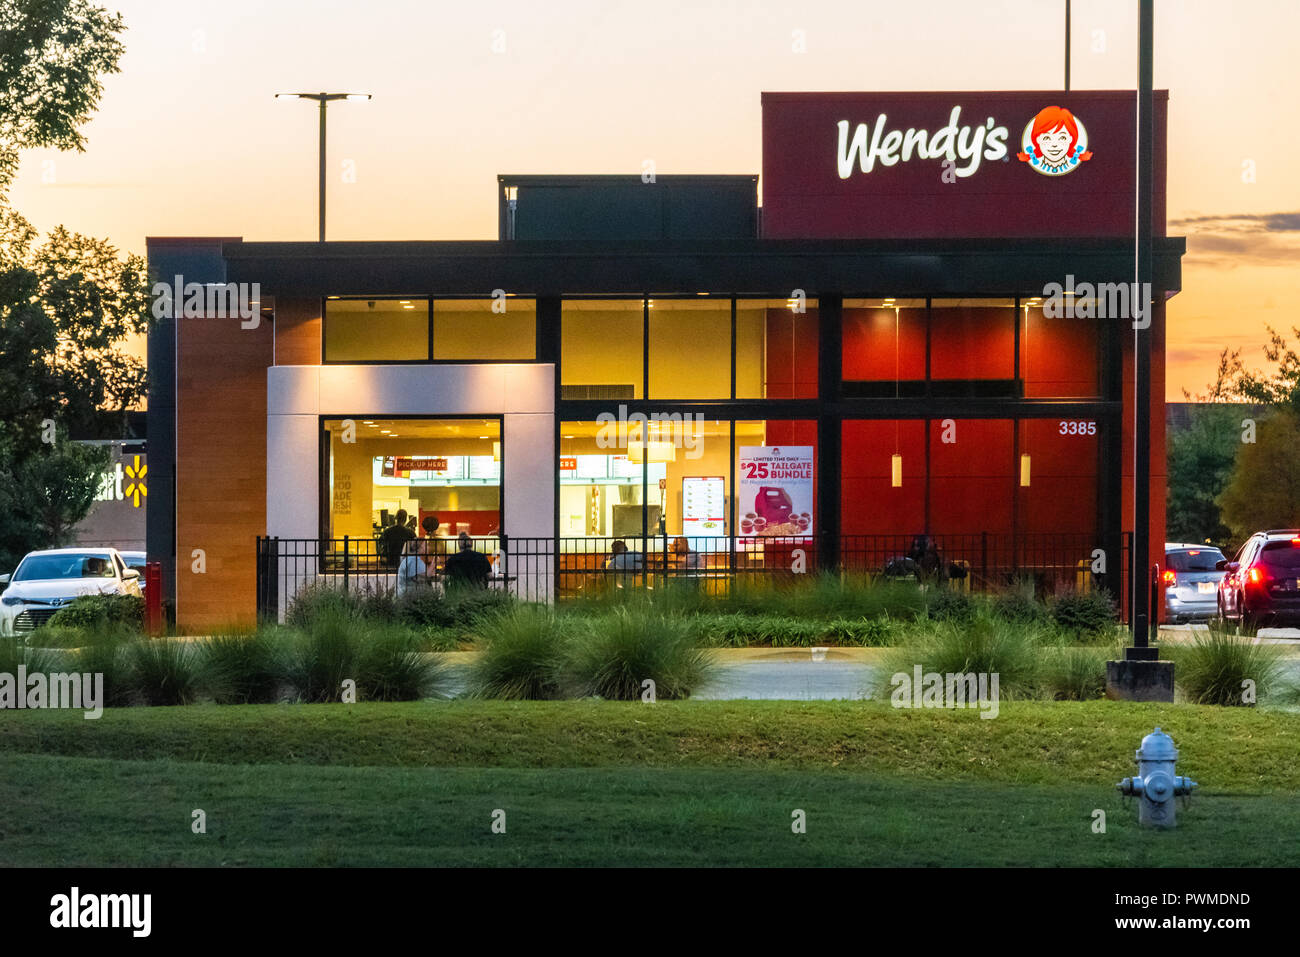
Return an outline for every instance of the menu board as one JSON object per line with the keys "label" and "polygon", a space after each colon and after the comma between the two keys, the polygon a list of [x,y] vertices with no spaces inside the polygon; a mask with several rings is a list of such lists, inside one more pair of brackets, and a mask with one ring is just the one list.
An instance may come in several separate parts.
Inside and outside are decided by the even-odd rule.
{"label": "menu board", "polygon": [[468,456],[468,478],[478,480],[491,480],[500,478],[500,462],[487,455],[482,456]]}
{"label": "menu board", "polygon": [[727,507],[724,477],[684,477],[682,481],[683,502],[682,507],[683,533],[688,536],[725,535],[725,518]]}
{"label": "menu board", "polygon": [[741,536],[790,536],[812,534],[813,525],[814,450],[811,446],[744,446],[739,449],[738,494],[737,510]]}

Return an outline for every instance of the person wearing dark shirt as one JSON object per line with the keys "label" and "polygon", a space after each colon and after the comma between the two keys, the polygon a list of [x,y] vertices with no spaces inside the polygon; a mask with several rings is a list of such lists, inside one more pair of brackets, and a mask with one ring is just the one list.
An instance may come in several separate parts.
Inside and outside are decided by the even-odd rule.
{"label": "person wearing dark shirt", "polygon": [[457,553],[448,557],[443,568],[445,580],[448,587],[458,587],[487,588],[492,566],[487,557],[473,549],[473,543],[467,532],[461,532],[458,537],[459,549]]}
{"label": "person wearing dark shirt", "polygon": [[397,568],[401,560],[406,543],[417,537],[415,531],[407,526],[407,512],[402,508],[395,514],[395,523],[381,533],[381,540],[384,556],[390,568]]}

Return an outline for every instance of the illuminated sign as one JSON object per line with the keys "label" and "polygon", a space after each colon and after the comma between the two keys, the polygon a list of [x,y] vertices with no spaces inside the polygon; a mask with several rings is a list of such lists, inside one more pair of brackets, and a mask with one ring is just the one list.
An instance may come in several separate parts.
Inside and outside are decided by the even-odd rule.
{"label": "illuminated sign", "polygon": [[[843,180],[852,176],[855,160],[862,174],[871,173],[877,161],[886,168],[911,160],[913,156],[923,159],[943,159],[954,164],[951,169],[954,176],[965,179],[978,171],[982,159],[997,161],[1006,156],[1009,131],[1004,125],[996,125],[992,115],[976,126],[958,125],[962,106],[953,106],[946,125],[931,133],[923,129],[887,130],[888,116],[882,112],[878,115],[873,128],[866,123],[859,123],[850,138],[848,120],[838,121],[838,177]],[[965,166],[956,166],[958,159],[964,160]]]}
{"label": "illuminated sign", "polygon": [[578,460],[576,456],[561,456],[559,462],[559,467],[560,471],[571,471],[576,472],[578,467]]}
{"label": "illuminated sign", "polygon": [[1043,109],[1026,125],[1022,134],[1022,150],[1016,157],[1038,172],[1050,176],[1059,176],[1073,171],[1082,162],[1090,160],[1093,154],[1088,150],[1088,133],[1082,122],[1067,109],[1057,106],[1050,106]]}
{"label": "illuminated sign", "polygon": [[444,457],[407,457],[399,456],[394,459],[394,468],[396,472],[426,471],[441,472],[447,471],[449,461]]}

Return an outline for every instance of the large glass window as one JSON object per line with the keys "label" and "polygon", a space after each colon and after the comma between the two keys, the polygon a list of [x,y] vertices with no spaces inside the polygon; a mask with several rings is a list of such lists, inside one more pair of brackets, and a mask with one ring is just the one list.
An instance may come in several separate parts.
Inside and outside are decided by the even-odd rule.
{"label": "large glass window", "polygon": [[649,299],[648,304],[650,353],[649,370],[649,397],[656,399],[728,399],[731,394],[731,318],[730,299],[701,299],[695,300]]}
{"label": "large glass window", "polygon": [[931,392],[935,395],[1014,395],[1016,314],[1014,299],[936,299],[931,301],[930,356]]}
{"label": "large glass window", "polygon": [[1041,299],[1032,299],[1022,304],[1021,351],[1021,376],[1024,383],[1024,393],[1026,398],[1091,398],[1101,396],[1101,386],[1099,341],[1101,320],[1085,318],[1046,318]]}
{"label": "large glass window", "polygon": [[818,305],[816,300],[737,300],[736,397],[744,399],[767,398],[816,398],[818,394]]}
{"label": "large glass window", "polygon": [[429,350],[429,305],[426,299],[346,299],[334,297],[326,300],[324,309],[323,354],[325,362],[386,362],[427,361]]}
{"label": "large glass window", "polygon": [[434,360],[453,361],[509,360],[532,361],[536,356],[536,300],[506,296],[498,299],[456,300],[437,300],[433,312],[433,356]]}
{"label": "large glass window", "polygon": [[562,307],[561,347],[562,353],[561,387],[564,398],[580,399],[597,398],[644,398],[644,300],[565,300]]}
{"label": "large glass window", "polygon": [[426,536],[430,518],[437,518],[436,538],[452,538],[463,530],[474,536],[496,535],[500,526],[501,492],[501,440],[499,419],[325,419],[324,426],[329,442],[328,483],[325,490],[329,537],[384,541],[384,534],[400,517],[420,537]]}
{"label": "large glass window", "polygon": [[924,394],[926,374],[926,303],[924,299],[846,299],[843,304],[842,339],[842,371],[846,394],[852,397],[873,398],[910,397]]}

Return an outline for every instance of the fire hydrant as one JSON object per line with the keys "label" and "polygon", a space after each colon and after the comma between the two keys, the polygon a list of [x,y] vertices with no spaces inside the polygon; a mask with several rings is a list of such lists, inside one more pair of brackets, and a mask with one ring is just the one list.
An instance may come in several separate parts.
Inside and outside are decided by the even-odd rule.
{"label": "fire hydrant", "polygon": [[1174,775],[1175,763],[1179,753],[1172,739],[1157,726],[1154,731],[1143,738],[1140,748],[1134,753],[1139,769],[1139,776],[1124,779],[1115,786],[1123,796],[1136,796],[1139,800],[1139,823],[1143,826],[1161,828],[1175,828],[1175,812],[1174,799],[1181,796],[1189,798],[1197,783],[1189,777]]}

